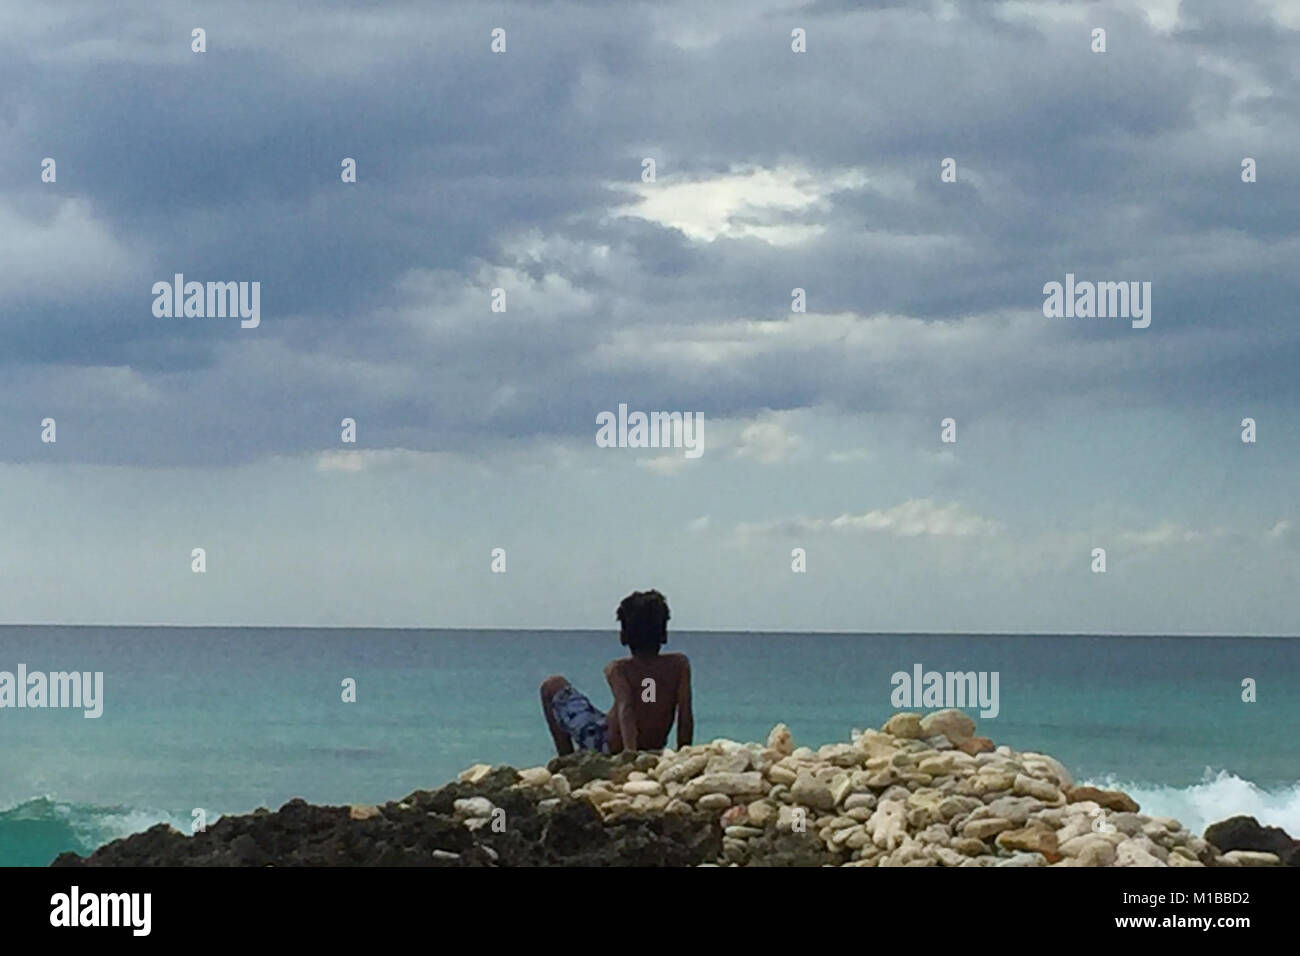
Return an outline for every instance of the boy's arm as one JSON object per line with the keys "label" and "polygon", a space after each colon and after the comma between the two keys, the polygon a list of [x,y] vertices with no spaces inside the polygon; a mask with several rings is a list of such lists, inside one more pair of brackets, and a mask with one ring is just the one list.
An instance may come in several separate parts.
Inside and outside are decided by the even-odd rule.
{"label": "boy's arm", "polygon": [[678,749],[692,744],[694,727],[691,697],[691,678],[689,660],[683,657],[679,680],[677,699],[678,703],[677,716],[677,741]]}
{"label": "boy's arm", "polygon": [[616,661],[608,664],[605,669],[605,674],[614,698],[614,712],[618,722],[623,750],[634,752],[638,750],[638,731],[632,690]]}

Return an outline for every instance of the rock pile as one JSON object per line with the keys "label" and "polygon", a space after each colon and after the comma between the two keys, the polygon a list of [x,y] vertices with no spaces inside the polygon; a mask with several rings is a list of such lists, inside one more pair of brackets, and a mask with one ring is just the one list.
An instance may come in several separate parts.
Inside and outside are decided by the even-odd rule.
{"label": "rock pile", "polygon": [[476,764],[438,791],[420,791],[383,806],[317,807],[296,799],[276,811],[224,818],[192,838],[163,825],[102,847],[86,858],[63,853],[53,865],[172,865],[667,866],[700,865],[797,866],[1269,866],[1300,861],[1289,838],[1241,817],[1198,838],[1172,819],[1141,815],[1137,804],[1122,792],[1075,785],[1065,767],[1046,754],[1014,751],[975,734],[974,721],[957,709],[926,714],[897,713],[878,731],[853,732],[851,742],[797,749],[786,726],[777,724],[764,744],[720,740],[681,749],[613,756],[582,752],[524,770]]}
{"label": "rock pile", "polygon": [[[636,813],[716,813],[723,830],[720,864],[753,865],[830,863],[851,866],[1216,866],[1277,865],[1277,854],[1246,850],[1225,853],[1171,819],[1141,816],[1138,805],[1125,793],[1075,785],[1068,771],[1050,755],[1012,750],[976,735],[974,721],[958,709],[924,715],[897,713],[878,731],[854,732],[852,742],[796,749],[786,726],[777,724],[764,745],[721,740],[655,755],[641,754],[630,764],[589,755],[552,761],[551,767],[523,771],[524,785],[550,790],[550,799],[586,800],[608,821]],[[473,768],[466,779],[487,769]]]}

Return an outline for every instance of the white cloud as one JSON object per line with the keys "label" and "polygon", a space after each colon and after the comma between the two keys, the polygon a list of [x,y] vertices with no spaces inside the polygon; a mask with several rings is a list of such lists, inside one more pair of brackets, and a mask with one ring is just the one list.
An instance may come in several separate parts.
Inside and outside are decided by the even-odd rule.
{"label": "white cloud", "polygon": [[320,452],[315,457],[316,471],[354,473],[434,465],[441,456],[439,453],[422,452],[401,448],[395,449],[337,449]]}
{"label": "white cloud", "polygon": [[114,236],[109,225],[96,216],[90,204],[82,199],[55,199],[53,215],[43,220],[25,218],[14,208],[0,204],[0,260],[5,264],[0,276],[0,304],[7,299],[41,297],[56,301],[66,301],[88,293],[129,287],[134,281],[139,287],[142,315],[149,317],[150,283],[147,256],[130,249]]}
{"label": "white cloud", "polygon": [[1172,522],[1167,521],[1154,528],[1143,531],[1123,531],[1117,536],[1121,543],[1131,548],[1142,549],[1156,549],[1201,541],[1207,537],[1207,533],[1190,529]]}
{"label": "white cloud", "polygon": [[[611,211],[614,215],[639,218],[681,230],[688,238],[709,242],[719,238],[758,238],[774,246],[798,245],[823,233],[824,227],[791,221],[795,215],[826,208],[826,197],[836,190],[860,188],[868,181],[863,171],[852,169],[817,174],[800,167],[733,169],[727,174],[694,180],[662,178],[653,183],[637,183],[631,187],[638,199]],[[629,188],[621,184],[612,184],[612,188]]]}
{"label": "white cloud", "polygon": [[659,474],[668,476],[680,474],[690,462],[680,451],[675,454],[670,454],[651,457],[639,457],[636,462],[638,466]]}
{"label": "white cloud", "polygon": [[826,533],[853,534],[885,534],[897,537],[966,537],[996,535],[1003,530],[999,522],[969,512],[959,503],[939,504],[929,499],[911,499],[893,507],[869,511],[862,514],[844,514],[831,518],[796,518],[755,524],[743,523],[736,528],[740,535],[759,533],[808,534]]}
{"label": "white cloud", "polygon": [[1292,522],[1286,518],[1277,522],[1265,534],[1266,541],[1288,544],[1294,543],[1297,539],[1296,531]]}
{"label": "white cloud", "polygon": [[787,430],[782,422],[773,417],[748,424],[742,430],[734,453],[736,457],[753,459],[766,464],[776,463],[789,460],[800,444],[799,438]]}
{"label": "white cloud", "polygon": [[1179,10],[1182,0],[1137,0],[1137,4],[1152,27],[1158,33],[1167,34],[1171,33],[1177,25],[1179,17]]}

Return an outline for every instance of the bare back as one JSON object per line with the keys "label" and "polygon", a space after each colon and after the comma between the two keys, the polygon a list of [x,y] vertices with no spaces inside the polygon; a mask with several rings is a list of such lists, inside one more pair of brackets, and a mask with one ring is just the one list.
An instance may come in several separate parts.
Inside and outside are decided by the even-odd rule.
{"label": "bare back", "polygon": [[615,702],[608,715],[611,754],[625,749],[656,750],[665,748],[675,718],[681,715],[678,727],[679,746],[689,744],[693,728],[690,700],[690,671],[688,658],[679,652],[649,656],[633,656],[612,661],[604,668]]}

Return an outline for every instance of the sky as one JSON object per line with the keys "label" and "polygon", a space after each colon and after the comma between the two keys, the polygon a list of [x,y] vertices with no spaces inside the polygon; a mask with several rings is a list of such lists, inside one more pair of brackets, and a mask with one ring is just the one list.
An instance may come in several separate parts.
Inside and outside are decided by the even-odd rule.
{"label": "sky", "polygon": [[[0,623],[610,628],[618,601],[634,588],[664,591],[677,628],[745,630],[1296,634],[1300,607],[1300,322],[1300,8],[1287,0],[1060,3],[985,0],[620,2],[80,3],[0,6]],[[155,315],[153,286],[180,272],[189,281],[260,282],[260,319]],[[599,446],[596,416],[619,409],[702,414],[703,450]],[[1045,283],[1150,282],[1150,322],[1044,315]]]}

